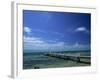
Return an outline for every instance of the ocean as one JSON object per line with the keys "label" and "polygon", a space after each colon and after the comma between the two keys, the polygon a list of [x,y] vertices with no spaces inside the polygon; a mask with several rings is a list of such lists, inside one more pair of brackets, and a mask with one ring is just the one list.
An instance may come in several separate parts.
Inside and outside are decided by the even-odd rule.
{"label": "ocean", "polygon": [[[92,64],[79,63],[74,61],[61,59],[53,57],[47,56],[45,54],[50,52],[25,52],[23,54],[23,69],[36,69],[49,68],[53,68],[68,67],[73,67],[77,66],[75,67],[82,66],[89,66]],[[51,53],[54,54],[52,53],[63,54],[77,55],[84,56],[91,56],[91,52],[89,51],[65,51],[53,52],[53,51],[49,53]],[[90,59],[87,60],[90,61]]]}

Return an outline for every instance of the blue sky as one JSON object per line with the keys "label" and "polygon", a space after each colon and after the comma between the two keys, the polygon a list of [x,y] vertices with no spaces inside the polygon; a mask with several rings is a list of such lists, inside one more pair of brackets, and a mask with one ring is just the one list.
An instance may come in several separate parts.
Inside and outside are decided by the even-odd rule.
{"label": "blue sky", "polygon": [[40,11],[24,10],[23,11],[23,30],[24,40],[23,38],[24,46],[24,50],[33,51],[49,51],[47,50],[60,51],[79,50],[86,50],[90,49],[90,45],[91,31],[91,14],[87,13],[77,13],[61,12],[56,12]]}

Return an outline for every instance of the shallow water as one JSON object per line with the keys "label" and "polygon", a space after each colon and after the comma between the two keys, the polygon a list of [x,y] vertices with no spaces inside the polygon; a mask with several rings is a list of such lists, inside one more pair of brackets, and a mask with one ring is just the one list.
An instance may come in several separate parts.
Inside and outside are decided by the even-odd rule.
{"label": "shallow water", "polygon": [[[34,69],[35,67],[42,68],[52,68],[63,67],[67,67],[82,66],[90,66],[90,64],[80,63],[73,61],[60,59],[52,57],[46,56],[45,55],[44,56],[45,52],[39,52],[41,53],[37,52],[34,52],[30,53],[24,53],[23,58],[23,69]],[[66,54],[77,55],[80,53],[81,56],[90,56],[90,52],[89,51],[87,52],[67,52],[62,54]],[[59,52],[58,53],[59,55]]]}

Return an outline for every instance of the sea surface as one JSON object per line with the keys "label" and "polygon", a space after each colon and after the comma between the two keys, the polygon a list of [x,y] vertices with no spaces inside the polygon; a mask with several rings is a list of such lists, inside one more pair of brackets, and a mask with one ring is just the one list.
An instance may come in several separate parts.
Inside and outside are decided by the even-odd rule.
{"label": "sea surface", "polygon": [[[24,52],[23,55],[23,69],[34,69],[49,68],[53,68],[68,67],[73,67],[77,66],[75,67],[80,66],[90,66],[90,64],[80,63],[73,61],[61,59],[48,56],[44,55],[47,53],[50,53],[48,52]],[[53,54],[53,53],[62,54],[78,55],[83,56],[91,56],[91,52],[89,51],[60,51],[58,52],[49,52]]]}

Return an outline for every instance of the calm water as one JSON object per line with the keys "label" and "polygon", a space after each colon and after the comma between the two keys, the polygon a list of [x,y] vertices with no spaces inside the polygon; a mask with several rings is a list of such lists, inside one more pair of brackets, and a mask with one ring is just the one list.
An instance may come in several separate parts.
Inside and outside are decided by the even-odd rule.
{"label": "calm water", "polygon": [[[23,69],[28,69],[43,68],[50,68],[63,67],[67,67],[82,66],[88,66],[91,64],[78,63],[74,61],[65,60],[51,57],[43,55],[46,53],[49,53],[47,52],[33,52],[27,53],[29,52],[23,54]],[[85,56],[90,56],[90,51],[70,51],[64,52],[66,51],[62,52],[64,51],[60,52],[55,52],[59,54],[59,53],[66,54],[76,55]],[[52,53],[54,53],[53,51]]]}

